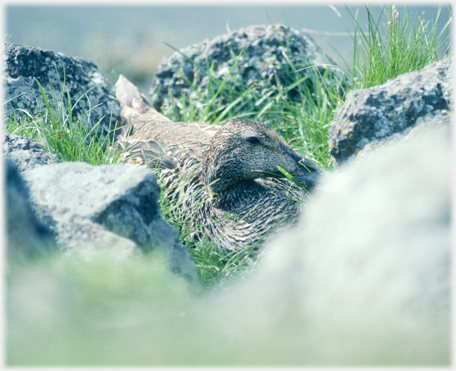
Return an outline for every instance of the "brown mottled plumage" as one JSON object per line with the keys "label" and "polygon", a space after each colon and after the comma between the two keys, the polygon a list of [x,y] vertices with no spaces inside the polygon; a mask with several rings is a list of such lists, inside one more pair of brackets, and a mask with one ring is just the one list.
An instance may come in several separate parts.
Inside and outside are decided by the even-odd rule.
{"label": "brown mottled plumage", "polygon": [[[125,128],[120,144],[128,149],[128,157],[138,163],[154,166],[158,163],[164,170],[170,172],[166,186],[171,186],[178,178],[185,177],[190,180],[181,192],[175,192],[174,196],[183,201],[183,207],[195,208],[196,221],[204,233],[222,249],[233,250],[260,243],[266,235],[277,227],[282,228],[297,220],[302,204],[295,199],[304,200],[307,196],[305,191],[296,187],[278,171],[277,166],[281,166],[299,180],[311,185],[320,174],[322,170],[311,161],[301,156],[284,143],[276,133],[263,123],[246,120],[231,120],[221,127],[211,126],[201,122],[187,123],[176,123],[164,117],[151,107],[135,87],[121,75],[116,85],[117,96],[122,106],[119,123]],[[128,130],[130,135],[125,141]]]}

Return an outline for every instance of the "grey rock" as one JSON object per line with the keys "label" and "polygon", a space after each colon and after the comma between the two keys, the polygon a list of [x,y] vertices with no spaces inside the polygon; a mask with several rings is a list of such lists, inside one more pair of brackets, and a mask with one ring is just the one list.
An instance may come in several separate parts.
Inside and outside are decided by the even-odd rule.
{"label": "grey rock", "polygon": [[401,132],[395,133],[385,139],[372,141],[366,144],[362,150],[355,157],[364,159],[370,157],[371,155],[381,151],[388,151],[389,146],[385,144],[393,145],[395,143],[405,142],[413,139],[417,136],[424,135],[424,133],[431,132],[439,128],[450,127],[452,118],[452,114],[449,111],[439,110],[418,118],[414,126],[410,126]]}
{"label": "grey rock", "polygon": [[6,179],[5,188],[6,195],[5,199],[6,203],[7,227],[7,249],[8,261],[20,261],[24,259],[33,258],[48,254],[56,249],[55,238],[51,230],[39,221],[30,204],[29,197],[29,190],[26,184],[14,163],[12,161],[6,160],[4,164],[6,172]]}
{"label": "grey rock", "polygon": [[[333,121],[330,129],[329,138],[330,153],[335,157],[337,164],[341,164],[364,148],[368,143],[382,140],[396,133],[403,132],[414,126],[432,119],[432,115],[446,116],[452,108],[452,68],[451,59],[445,59],[430,65],[419,71],[412,72],[402,75],[381,85],[366,89],[362,89],[350,92],[344,104]],[[449,122],[451,118],[447,117],[443,121]]]}
{"label": "grey rock", "polygon": [[120,259],[143,252],[161,251],[170,262],[171,270],[196,283],[197,279],[194,265],[186,248],[180,243],[176,229],[166,222],[161,215],[158,203],[160,190],[152,171],[129,164],[93,166],[85,163],[64,162],[24,172],[24,176],[30,186],[32,201],[40,219],[56,233],[59,246],[69,254],[88,256],[99,253],[115,254]]}
{"label": "grey rock", "polygon": [[[289,77],[282,72],[287,62],[284,52],[297,69],[317,65],[322,73],[327,65],[334,64],[309,37],[296,30],[278,24],[274,26],[257,25],[250,26],[189,46],[162,59],[156,70],[150,93],[155,108],[159,110],[163,103],[171,101],[171,95],[178,99],[184,95],[189,96],[197,109],[201,110],[203,102],[199,96],[176,70],[181,72],[197,88],[199,93],[206,99],[209,82],[208,74],[204,73],[212,68],[210,63],[214,62],[214,68],[212,74],[212,79],[217,78],[223,81],[234,64],[240,52],[244,51],[235,69],[227,81],[235,81],[239,91],[246,90],[255,84],[255,91],[245,98],[257,102],[264,96],[264,89],[270,87],[275,84],[278,78],[282,84],[286,85]],[[290,99],[297,99],[299,96],[296,89],[291,89],[289,93]],[[215,101],[214,105],[226,103],[220,95]],[[302,70],[302,76],[310,76],[311,70]],[[217,85],[212,80],[212,89],[217,89]],[[192,64],[188,59],[193,60],[197,65]]]}
{"label": "grey rock", "polygon": [[3,73],[5,101],[4,112],[9,118],[14,113],[19,124],[26,111],[33,116],[41,113],[44,117],[45,107],[37,81],[41,84],[50,103],[56,117],[62,115],[68,105],[67,93],[71,99],[73,121],[80,119],[92,129],[100,121],[99,125],[94,132],[101,136],[104,140],[107,133],[115,128],[116,117],[120,110],[120,106],[115,97],[111,88],[93,63],[78,57],[71,58],[61,53],[55,53],[51,51],[33,47],[26,47],[6,43]]}
{"label": "grey rock", "polygon": [[31,170],[32,168],[59,162],[63,162],[58,156],[51,154],[43,149],[43,147],[37,142],[26,137],[10,134],[5,134],[3,145],[3,154],[15,163],[19,171]]}
{"label": "grey rock", "polygon": [[321,182],[321,189],[309,202],[300,227],[292,232],[285,233],[267,246],[258,270],[245,282],[225,294],[206,309],[213,319],[205,313],[203,321],[220,321],[225,325],[216,328],[220,336],[229,336],[232,343],[259,344],[265,338],[275,342],[271,348],[282,347],[287,359],[308,364],[343,365],[417,364],[426,365],[449,364],[451,352],[450,290],[451,238],[450,224],[451,204],[450,186],[451,172],[451,141],[450,128],[442,127],[412,136],[405,141],[386,143],[384,148],[373,150],[368,158],[359,158],[338,168]]}

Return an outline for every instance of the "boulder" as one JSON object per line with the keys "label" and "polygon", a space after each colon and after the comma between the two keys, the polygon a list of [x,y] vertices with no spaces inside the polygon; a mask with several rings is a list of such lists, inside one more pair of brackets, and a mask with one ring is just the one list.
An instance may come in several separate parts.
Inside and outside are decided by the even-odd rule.
{"label": "boulder", "polygon": [[177,230],[165,221],[161,215],[158,203],[160,189],[156,182],[155,176],[151,170],[128,164],[93,166],[85,163],[65,162],[34,169],[23,173],[31,191],[31,200],[41,221],[56,233],[58,246],[68,254],[86,257],[101,253],[108,253],[121,259],[135,254],[154,250],[163,252],[170,263],[171,270],[196,283],[197,279],[195,267],[186,248],[179,241]]}
{"label": "boulder", "polygon": [[18,170],[16,165],[11,160],[6,160],[4,164],[6,175],[5,189],[6,195],[6,206],[7,226],[6,230],[7,254],[9,262],[42,256],[56,250],[55,237],[49,228],[39,221],[35,213],[30,205],[29,196],[29,189]]}
{"label": "boulder", "polygon": [[357,365],[449,365],[451,352],[450,289],[451,239],[450,226],[451,204],[450,188],[451,168],[451,138],[448,126],[416,134],[404,141],[386,143],[385,148],[372,151],[370,156],[343,165],[323,179],[320,189],[309,202],[300,227],[292,233],[284,233],[266,247],[259,269],[246,281],[211,302],[201,321],[224,324],[216,327],[220,337],[228,337],[231,344],[256,344],[248,349],[250,362],[268,357],[272,360],[284,359],[292,364]]}
{"label": "boulder", "polygon": [[[296,69],[317,65],[322,73],[328,65],[334,64],[308,36],[298,31],[282,25],[278,24],[274,26],[256,25],[250,26],[189,46],[162,59],[155,72],[150,93],[155,108],[159,110],[164,102],[170,102],[173,97],[178,99],[184,95],[189,96],[197,109],[201,111],[203,102],[199,96],[200,93],[207,100],[209,83],[214,95],[219,86],[213,81],[214,77],[222,81],[227,77],[239,54],[243,51],[236,68],[227,80],[238,86],[238,91],[243,91],[254,85],[256,90],[248,97],[256,103],[264,96],[264,89],[276,84],[278,79],[282,85],[287,85],[289,77],[282,72],[287,64],[287,57]],[[289,93],[290,99],[298,99],[297,89],[291,89]],[[301,76],[310,76],[310,69],[300,71]],[[196,93],[181,74],[198,88]],[[208,76],[212,63],[214,63],[211,83]],[[221,95],[216,99],[215,104],[224,103]],[[285,68],[291,71],[291,67]]]}
{"label": "boulder", "polygon": [[29,138],[11,134],[4,134],[3,150],[3,154],[16,164],[18,171],[30,170],[37,167],[63,161],[57,156],[45,151],[41,145],[36,141]]}
{"label": "boulder", "polygon": [[337,164],[341,164],[364,148],[368,143],[380,141],[397,133],[406,133],[413,127],[427,121],[433,121],[433,116],[438,116],[438,124],[448,124],[451,119],[449,115],[452,104],[452,69],[451,59],[444,59],[428,66],[421,70],[401,75],[381,85],[366,89],[355,90],[349,93],[344,104],[338,112],[331,125],[329,137],[330,154],[334,156]]}
{"label": "boulder", "polygon": [[95,64],[82,58],[76,57],[72,58],[60,53],[33,47],[27,47],[11,44],[6,44],[3,72],[3,82],[5,98],[4,113],[7,117],[15,117],[20,124],[26,112],[33,116],[44,114],[46,109],[37,81],[41,84],[49,101],[55,117],[62,117],[63,121],[68,121],[68,95],[71,100],[73,123],[80,119],[91,128],[100,123],[95,132],[104,139],[107,133],[115,128],[116,118],[120,110],[120,105],[116,99],[112,89],[98,70]]}

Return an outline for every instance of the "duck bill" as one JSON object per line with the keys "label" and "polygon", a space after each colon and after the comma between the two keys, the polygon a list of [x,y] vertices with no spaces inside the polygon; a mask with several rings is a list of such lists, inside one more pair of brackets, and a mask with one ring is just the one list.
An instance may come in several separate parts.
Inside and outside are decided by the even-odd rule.
{"label": "duck bill", "polygon": [[294,178],[302,182],[308,182],[306,183],[316,184],[319,178],[320,174],[312,173],[309,172],[308,174],[300,175],[293,175]]}
{"label": "duck bill", "polygon": [[283,149],[287,155],[297,162],[302,172],[290,173],[296,180],[313,184],[316,184],[323,172],[321,168],[310,160],[300,155],[296,152],[287,148]]}

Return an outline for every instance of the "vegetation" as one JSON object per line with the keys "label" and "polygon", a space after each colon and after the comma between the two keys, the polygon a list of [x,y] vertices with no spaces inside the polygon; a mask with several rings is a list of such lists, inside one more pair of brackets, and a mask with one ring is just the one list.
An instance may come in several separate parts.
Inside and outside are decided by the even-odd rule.
{"label": "vegetation", "polygon": [[[352,81],[352,89],[359,88],[366,88],[381,84],[402,74],[422,69],[433,62],[438,60],[443,48],[445,56],[449,54],[450,48],[449,39],[451,35],[451,17],[437,36],[437,31],[442,11],[441,7],[432,26],[420,16],[412,20],[405,6],[403,13],[393,5],[389,9],[383,8],[380,16],[377,20],[368,6],[366,6],[368,21],[367,31],[363,31],[357,20],[357,14],[352,15],[354,23],[354,32],[353,37],[354,43],[353,62],[351,71]],[[381,22],[385,15],[388,20],[386,28]]]}
{"label": "vegetation", "polygon": [[[206,99],[198,90],[195,83],[188,80],[182,72],[175,70],[183,77],[196,93],[199,99],[193,102],[189,97],[174,98],[169,102],[163,103],[160,112],[174,121],[202,121],[214,124],[222,124],[233,119],[247,119],[265,122],[278,133],[291,145],[300,152],[306,155],[324,168],[330,168],[332,163],[327,144],[329,123],[332,119],[339,104],[343,103],[343,96],[348,87],[347,80],[343,74],[334,74],[331,67],[309,66],[304,69],[299,69],[287,56],[286,63],[281,66],[282,81],[277,73],[273,82],[259,81],[248,86],[244,85],[240,72],[237,68],[237,63],[243,52],[241,52],[229,73],[222,81],[212,76],[213,66],[207,70],[200,66],[195,64],[201,73],[207,74],[209,81]],[[258,100],[256,95],[251,94],[256,90],[261,90],[263,96]],[[308,74],[304,74],[304,70],[310,70]],[[198,105],[204,110],[197,110]]]}
{"label": "vegetation", "polygon": [[[380,84],[400,74],[419,69],[438,59],[446,45],[450,45],[450,21],[440,34],[436,35],[440,14],[431,26],[420,18],[411,19],[406,9],[402,12],[394,7],[385,8],[377,20],[367,5],[368,27],[365,31],[357,21],[357,14],[352,15],[354,25],[353,40],[353,61],[351,66],[307,66],[311,73],[309,78],[288,59],[282,70],[285,79],[276,78],[274,83],[263,86],[264,96],[260,103],[249,97],[255,86],[243,86],[237,78],[220,80],[212,76],[213,66],[207,70],[201,69],[200,73],[206,73],[210,81],[207,98],[198,93],[199,101],[192,101],[185,96],[161,107],[162,113],[175,121],[204,121],[215,124],[222,124],[230,119],[241,118],[265,121],[293,147],[326,169],[330,169],[333,164],[327,144],[329,126],[347,93],[351,90]],[[39,140],[48,151],[57,155],[65,161],[85,161],[91,164],[108,164],[120,162],[123,155],[111,147],[110,134],[102,144],[96,133],[98,124],[90,130],[84,118],[73,120],[71,98],[62,94],[61,101],[53,104],[40,89],[46,109],[33,115],[25,110],[13,112],[6,120],[6,131]],[[195,210],[185,210],[172,203],[167,195],[169,191],[164,189],[160,201],[163,214],[169,222],[179,228],[181,240],[189,250],[195,262],[201,282],[205,287],[218,287],[232,277],[244,277],[258,258],[250,253],[252,248],[231,253],[224,253],[217,250],[215,244],[204,238],[200,241],[193,239],[196,229],[191,221]],[[237,60],[229,72],[234,76],[238,73]],[[290,99],[288,93],[292,90],[297,98]],[[159,184],[164,181],[158,171]],[[197,105],[205,108],[200,112],[196,109]],[[332,73],[336,69],[344,72],[340,74]],[[448,46],[443,55],[450,53]],[[22,116],[20,124],[17,119]]]}
{"label": "vegetation", "polygon": [[64,161],[80,161],[95,165],[119,163],[122,153],[111,146],[112,132],[109,132],[104,140],[96,133],[102,119],[91,128],[88,122],[91,109],[83,113],[79,119],[75,120],[72,114],[74,108],[85,95],[81,96],[73,105],[69,94],[65,95],[65,79],[61,87],[62,91],[61,99],[57,102],[47,97],[40,83],[37,81],[45,107],[32,115],[30,110],[17,109],[11,112],[10,116],[5,118],[6,133],[28,137],[42,143],[47,151],[56,155]]}

